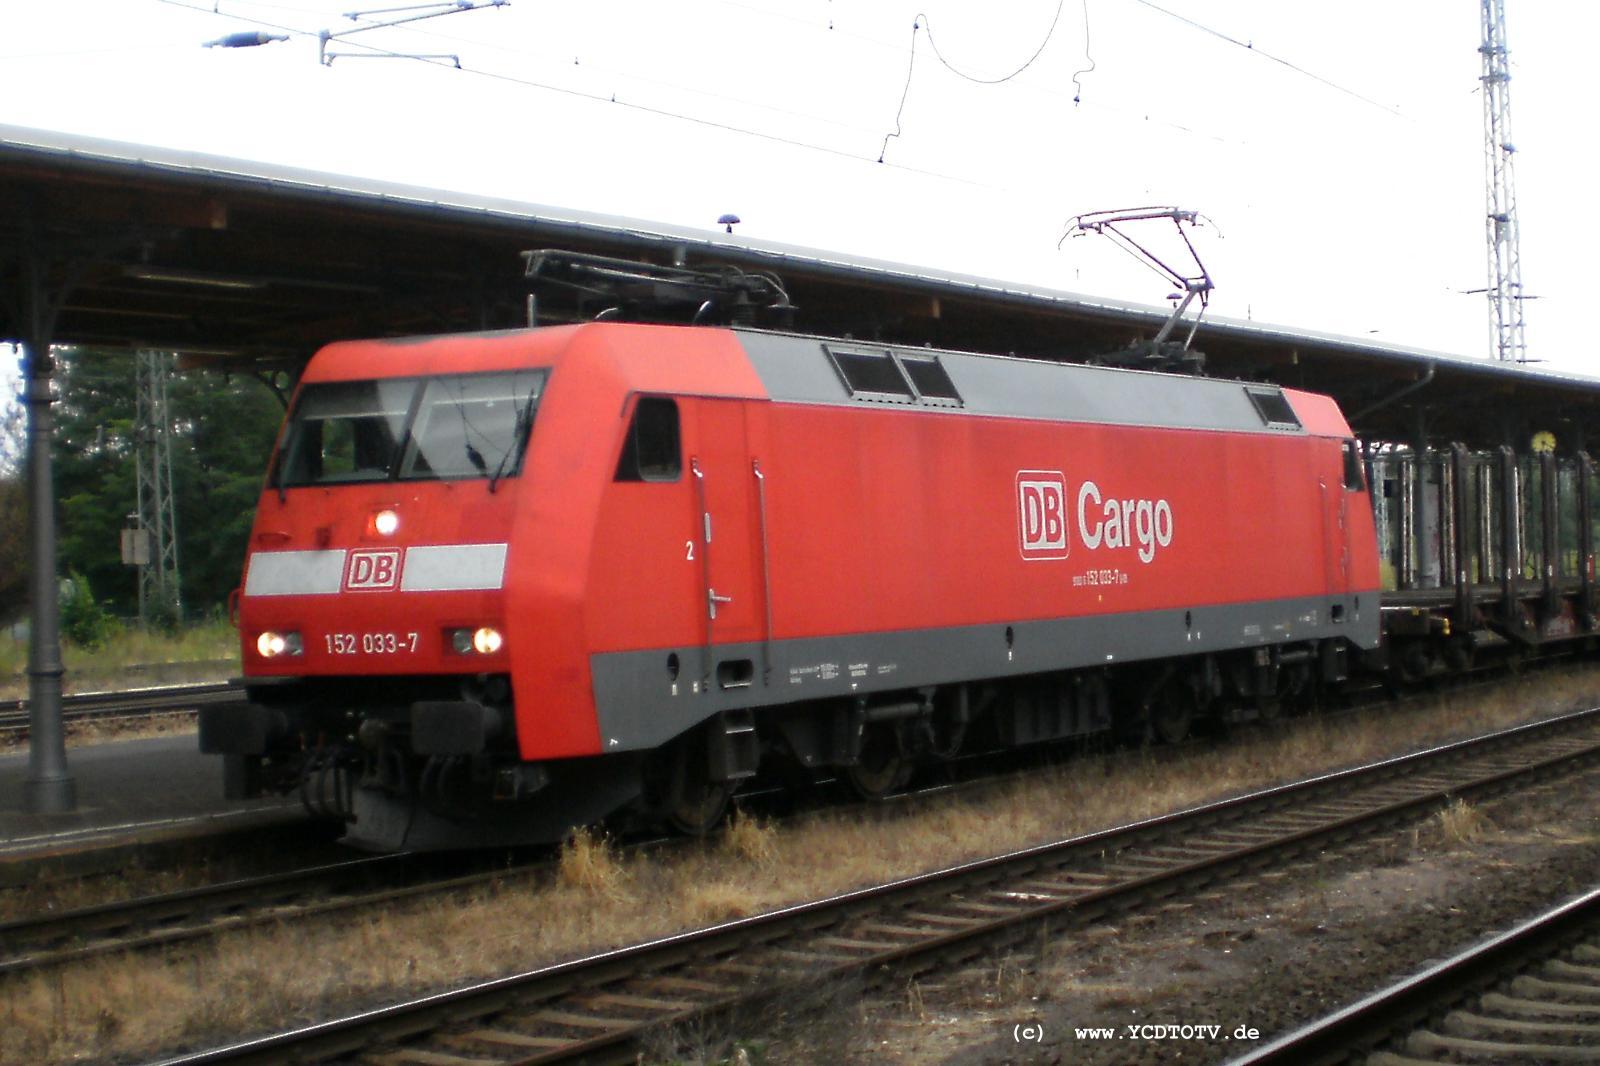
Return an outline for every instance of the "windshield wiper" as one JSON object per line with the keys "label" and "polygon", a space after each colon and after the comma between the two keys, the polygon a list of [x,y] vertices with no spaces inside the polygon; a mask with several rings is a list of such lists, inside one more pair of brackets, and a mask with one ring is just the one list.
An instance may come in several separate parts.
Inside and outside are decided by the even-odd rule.
{"label": "windshield wiper", "polygon": [[502,457],[488,483],[488,489],[491,494],[495,493],[497,485],[513,456],[520,454],[525,446],[531,424],[537,385],[535,385],[517,412],[511,444]]}

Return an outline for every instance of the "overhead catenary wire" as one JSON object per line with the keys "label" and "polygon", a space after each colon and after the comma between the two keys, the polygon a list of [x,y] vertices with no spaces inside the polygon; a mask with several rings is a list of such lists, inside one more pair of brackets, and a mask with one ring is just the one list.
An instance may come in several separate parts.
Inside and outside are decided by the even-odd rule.
{"label": "overhead catenary wire", "polygon": [[[858,162],[872,162],[871,158],[852,151],[811,142],[620,98],[614,93],[608,95],[541,82],[426,56],[408,55],[359,41],[348,41],[350,46],[366,49],[374,54],[406,59],[510,84],[556,93],[591,102],[616,105],[636,112],[679,121],[706,128],[740,135]],[[296,36],[319,40],[319,33],[222,10],[219,0],[211,8],[182,0],[154,0],[160,3],[204,14],[212,14],[286,32]],[[896,169],[975,188],[993,188],[987,184],[967,178],[919,167],[890,163]]]}
{"label": "overhead catenary wire", "polygon": [[909,95],[915,68],[917,34],[920,29],[920,21],[913,21],[912,41],[909,55],[907,73],[895,118],[895,129],[884,136],[877,162],[881,164],[885,162],[885,155],[890,140],[901,136],[903,128],[902,119],[904,108]]}
{"label": "overhead catenary wire", "polygon": [[1256,47],[1253,41],[1243,41],[1162,6],[1150,0],[1133,0],[1135,2],[1187,25],[1195,29],[1276,63],[1352,98],[1400,118],[1407,117],[1400,111],[1298,65],[1291,61]]}
{"label": "overhead catenary wire", "polygon": [[[876,124],[870,127],[827,116],[734,96],[676,82],[646,77],[632,71],[620,70],[584,58],[582,64],[586,70],[596,70],[643,85],[736,105],[741,107],[833,127],[859,134],[876,133],[879,128]],[[538,60],[544,57],[527,49],[512,47],[498,40],[486,41],[414,25],[405,25],[399,32],[460,44],[468,44],[528,60]],[[234,6],[274,8],[312,14],[320,12],[257,0],[233,0]],[[572,65],[579,66],[579,57],[573,56]],[[757,9],[744,8],[753,12]]]}
{"label": "overhead catenary wire", "polygon": [[1081,76],[1094,71],[1097,65],[1091,53],[1091,33],[1088,0],[1082,0],[1084,20],[1084,56],[1089,66],[1073,71],[1072,78],[1075,89],[1073,100],[1074,105],[1079,105],[1081,101],[1082,85]]}
{"label": "overhead catenary wire", "polygon": [[[735,104],[742,107],[830,126],[854,133],[876,133],[882,126],[871,127],[764,103],[729,96],[704,89],[594,65],[586,60],[584,65],[643,85]],[[1086,106],[1217,143],[1249,144],[1237,137],[1227,137],[1178,122],[1152,116],[1147,109],[1122,108],[1100,100],[1085,105],[1078,94],[1070,98],[1076,106]],[[525,49],[512,47],[501,41],[480,41],[436,29],[408,26],[398,31],[445,41],[464,43],[528,59],[537,59],[537,55]],[[756,15],[807,26],[809,20],[729,0],[707,0],[712,3],[748,12]],[[900,53],[902,46],[875,37],[835,28],[830,24],[828,32],[874,48]],[[235,0],[232,5],[319,14],[311,9],[263,0]],[[890,137],[885,137],[880,148],[880,161],[911,172],[979,185],[961,178],[890,162],[881,157]],[[1067,101],[1066,95],[1038,82],[1027,83],[1029,91]],[[1086,35],[1085,53],[1091,65],[1074,73],[1085,73],[1098,69],[1095,61],[1087,55],[1088,9],[1084,0]],[[904,105],[904,90],[900,109],[897,113],[897,124]],[[851,152],[850,158],[867,158]]]}
{"label": "overhead catenary wire", "polygon": [[934,39],[929,16],[921,12],[914,18],[906,77],[895,118],[895,129],[884,137],[878,158],[878,163],[884,163],[889,141],[901,136],[903,131],[903,114],[914,75],[918,34],[925,32],[930,46],[939,62],[958,77],[977,84],[996,85],[1012,80],[1030,67],[1038,58],[1053,37],[1066,0],[1058,0],[1055,13],[1043,39],[1028,59],[1009,73],[996,78],[982,78],[962,71],[945,58]]}
{"label": "overhead catenary wire", "polygon": [[[916,57],[912,55],[908,64],[908,78],[896,116],[896,130],[883,138],[877,158],[855,150],[726,120],[626,98],[613,90],[585,90],[471,66],[464,71],[489,79],[598,103],[611,103],[632,111],[843,159],[864,162],[878,161],[894,169],[974,188],[997,189],[992,182],[888,160],[885,153],[889,141],[902,134],[901,118],[907,103],[911,69]],[[238,6],[313,13],[309,8],[268,0],[239,0],[224,7],[222,2],[203,3],[198,0],[156,0],[161,3],[201,13],[232,17],[248,23],[283,30],[296,36],[317,39],[318,33],[234,12]],[[743,106],[834,126],[856,134],[869,132],[861,125],[846,123],[800,112],[728,97],[706,90],[609,71],[614,76],[716,100],[729,100]],[[1222,136],[1152,115],[1145,110],[1131,110],[1110,105],[1103,97],[1088,103],[1082,102],[1081,91],[1070,98],[1077,105],[1102,109],[1219,143],[1248,143],[1235,137]],[[1021,66],[1004,77],[1014,78],[1034,62],[1057,31],[1062,8],[1059,4],[1048,35]],[[1089,50],[1089,10],[1084,0],[1086,69],[1074,73],[1074,84],[1082,87],[1077,74],[1098,68]],[[840,34],[880,48],[893,48],[888,42],[839,29]],[[400,56],[398,52],[353,40],[349,43],[375,55]],[[1033,80],[1027,83],[1032,91],[1060,97],[1064,103],[1069,97]],[[435,37],[464,39],[418,27],[396,30]],[[528,51],[508,47],[502,42],[489,42],[485,47],[518,55],[528,55]],[[1218,36],[1246,50],[1262,51],[1218,32]],[[424,58],[415,60],[449,68],[455,64],[453,60],[436,61]],[[1368,103],[1368,99],[1320,78],[1316,79]],[[1217,32],[1180,16],[1172,16],[1208,33]],[[1156,11],[1171,14],[1159,5],[1139,0]],[[1288,62],[1263,52],[1269,58],[1293,68]],[[745,8],[755,14],[773,14],[754,8]],[[963,72],[950,68],[959,75]]]}
{"label": "overhead catenary wire", "polygon": [[983,78],[964,72],[947,60],[937,45],[933,34],[930,17],[924,13],[920,13],[914,23],[920,22],[927,34],[929,45],[941,64],[959,77],[976,84],[995,85],[1011,80],[1025,71],[1038,59],[1053,37],[1066,0],[1059,0],[1050,25],[1039,45],[1026,61],[1009,73],[996,78]]}

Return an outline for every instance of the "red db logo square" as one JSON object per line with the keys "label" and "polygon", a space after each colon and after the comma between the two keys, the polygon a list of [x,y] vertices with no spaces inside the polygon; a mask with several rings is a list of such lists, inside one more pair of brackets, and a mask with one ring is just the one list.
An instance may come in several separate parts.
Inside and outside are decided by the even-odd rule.
{"label": "red db logo square", "polygon": [[1023,559],[1032,560],[1066,558],[1069,553],[1065,499],[1065,478],[1060,471],[1018,471],[1016,478],[1020,548]]}
{"label": "red db logo square", "polygon": [[401,549],[364,549],[351,551],[348,558],[344,575],[343,587],[345,591],[373,591],[392,590],[398,588],[401,568]]}

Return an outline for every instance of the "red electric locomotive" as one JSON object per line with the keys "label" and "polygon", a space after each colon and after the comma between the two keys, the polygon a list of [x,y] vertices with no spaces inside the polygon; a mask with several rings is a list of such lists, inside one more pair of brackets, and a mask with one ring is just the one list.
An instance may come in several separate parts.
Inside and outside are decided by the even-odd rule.
{"label": "red electric locomotive", "polygon": [[202,749],[227,755],[231,795],[299,788],[310,803],[346,817],[350,841],[374,848],[452,847],[557,838],[569,828],[628,808],[694,832],[715,822],[731,789],[769,763],[840,776],[869,796],[901,786],[919,761],[1112,729],[1176,739],[1194,716],[1265,712],[1307,685],[1345,678],[1354,651],[1379,645],[1379,578],[1372,515],[1356,444],[1332,400],[1274,386],[734,329],[597,323],[499,333],[330,344],[307,365],[279,440],[252,534],[239,610],[249,705],[202,712]]}

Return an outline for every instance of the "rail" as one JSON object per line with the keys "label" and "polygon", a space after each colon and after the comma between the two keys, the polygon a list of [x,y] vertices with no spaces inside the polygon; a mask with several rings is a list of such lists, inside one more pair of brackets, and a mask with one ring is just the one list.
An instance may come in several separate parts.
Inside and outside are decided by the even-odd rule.
{"label": "rail", "polygon": [[[69,724],[78,724],[140,718],[195,709],[201,706],[244,702],[243,690],[226,682],[208,683],[77,694],[63,697],[62,702],[64,720]],[[21,739],[27,735],[30,727],[28,703],[26,699],[0,700],[0,738]]]}
{"label": "rail", "polygon": [[[1447,1061],[1597,1061],[1600,1051],[1594,1044],[1600,1007],[1600,888],[1573,899],[1313,1023],[1231,1061],[1230,1066],[1324,1066],[1365,1061],[1370,1066],[1400,1066],[1407,1063],[1440,1061],[1440,1054],[1471,1056]],[[1572,954],[1575,962],[1550,958],[1559,954]]]}
{"label": "rail", "polygon": [[866,981],[921,972],[1089,920],[1416,821],[1457,797],[1481,797],[1600,763],[1600,707],[1096,833],[1036,847],[398,1004],[167,1060],[167,1066],[324,1059],[401,1047],[405,1061],[432,1061],[429,1056],[467,1056],[478,1062],[635,1061],[647,1036],[665,1026],[725,1019],[844,976]]}

